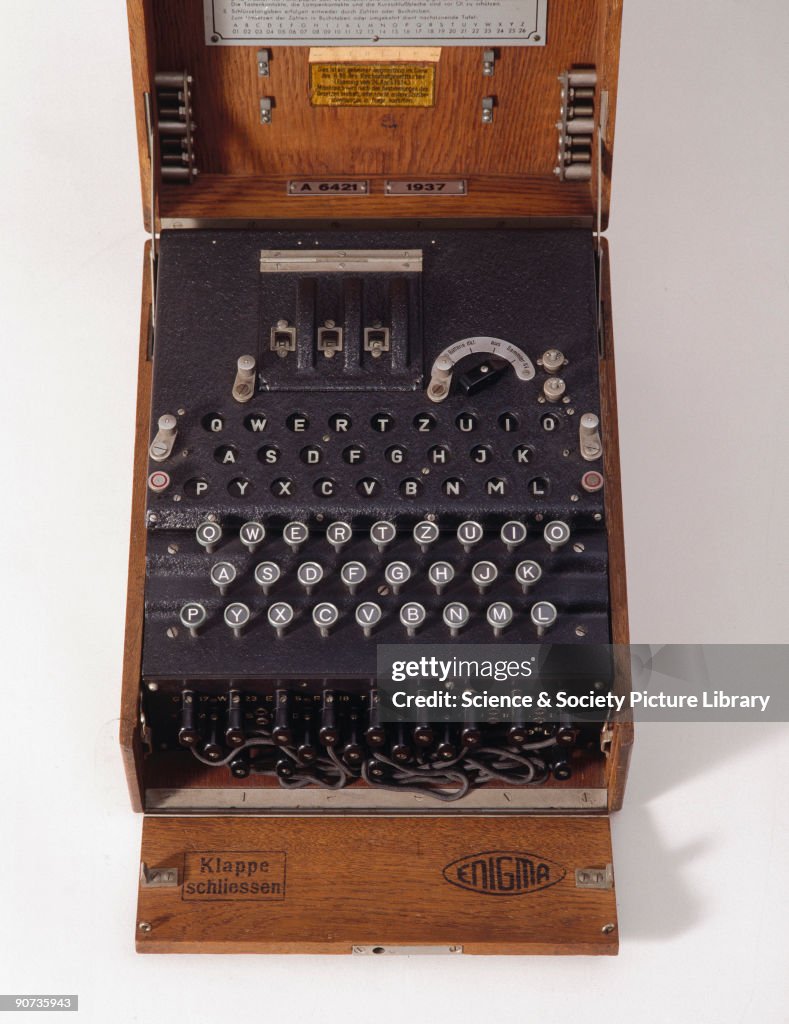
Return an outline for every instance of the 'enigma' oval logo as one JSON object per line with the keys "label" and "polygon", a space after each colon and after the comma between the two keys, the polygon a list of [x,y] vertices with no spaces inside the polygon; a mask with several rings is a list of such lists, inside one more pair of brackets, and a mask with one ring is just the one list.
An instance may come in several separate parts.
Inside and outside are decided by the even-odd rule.
{"label": "'enigma' oval logo", "polygon": [[567,873],[567,869],[555,862],[536,854],[522,851],[483,851],[451,862],[443,870],[443,877],[451,884],[468,891],[491,896],[516,896],[545,889],[563,880]]}

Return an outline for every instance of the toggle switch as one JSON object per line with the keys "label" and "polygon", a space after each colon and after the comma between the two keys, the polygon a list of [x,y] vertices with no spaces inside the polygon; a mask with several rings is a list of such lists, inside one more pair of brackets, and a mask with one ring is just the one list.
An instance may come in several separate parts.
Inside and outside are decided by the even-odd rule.
{"label": "toggle switch", "polygon": [[438,539],[440,534],[439,528],[436,523],[425,520],[416,524],[413,531],[413,539],[419,546],[422,552],[427,552],[431,544],[435,543]]}
{"label": "toggle switch", "polygon": [[425,607],[421,604],[417,602],[410,602],[402,606],[400,613],[400,622],[406,629],[408,637],[414,637],[419,629],[425,622],[427,615]]}
{"label": "toggle switch", "polygon": [[162,462],[169,458],[173,450],[177,435],[177,418],[170,414],[163,414],[158,421],[158,429],[149,449],[149,456],[153,461]]}
{"label": "toggle switch", "polygon": [[322,637],[326,638],[330,636],[331,629],[335,626],[339,619],[339,611],[336,605],[328,602],[323,602],[315,606],[312,617],[314,623],[318,628]]}
{"label": "toggle switch", "polygon": [[514,616],[512,607],[506,602],[497,601],[489,606],[486,616],[488,624],[493,628],[494,636],[498,638],[508,626],[512,624]]}
{"label": "toggle switch", "polygon": [[367,572],[366,568],[361,562],[355,561],[351,561],[342,566],[340,574],[342,582],[347,588],[351,595],[355,594],[358,588],[365,580],[367,576]]}
{"label": "toggle switch", "polygon": [[267,617],[269,624],[275,628],[277,637],[281,639],[285,635],[285,631],[292,622],[294,618],[294,609],[288,602],[277,602],[272,604],[268,611]]}
{"label": "toggle switch", "polygon": [[266,535],[265,527],[261,524],[253,521],[251,521],[242,525],[239,532],[239,538],[242,544],[250,553],[254,553],[255,551],[265,539]]}
{"label": "toggle switch", "polygon": [[482,561],[475,564],[471,570],[471,578],[481,594],[484,594],[487,589],[495,582],[499,575],[497,567],[491,561]]}
{"label": "toggle switch", "polygon": [[189,602],[182,607],[180,611],[180,620],[183,626],[188,629],[192,637],[197,637],[199,629],[204,625],[207,620],[207,610],[203,604],[196,602]]}
{"label": "toggle switch", "polygon": [[246,403],[250,401],[255,392],[256,358],[251,355],[242,355],[237,362],[237,371],[232,391],[232,396],[238,403]]}
{"label": "toggle switch", "polygon": [[241,638],[243,628],[248,624],[251,618],[251,611],[249,607],[242,602],[234,602],[226,607],[223,618],[226,625],[233,630],[234,637]]}
{"label": "toggle switch", "polygon": [[431,565],[428,571],[428,577],[435,589],[437,594],[440,595],[448,584],[454,579],[455,571],[452,565],[445,561],[439,561]]}
{"label": "toggle switch", "polygon": [[255,581],[261,588],[264,594],[267,595],[274,584],[279,580],[281,573],[279,566],[275,563],[270,561],[260,563],[256,566],[254,574]]}
{"label": "toggle switch", "polygon": [[551,602],[541,601],[532,606],[530,614],[532,623],[537,627],[538,636],[543,636],[547,629],[554,625],[558,617],[558,612],[556,607]]}
{"label": "toggle switch", "polygon": [[581,418],[579,424],[579,438],[581,455],[587,461],[594,461],[602,456],[602,445],[599,431],[600,423],[598,416],[593,413],[586,413]]}
{"label": "toggle switch", "polygon": [[553,553],[563,546],[569,541],[571,534],[570,528],[566,523],[557,520],[547,524],[544,530],[544,538]]}
{"label": "toggle switch", "polygon": [[225,595],[230,585],[235,581],[237,573],[235,568],[231,563],[222,561],[215,564],[211,567],[210,574],[210,581],[218,588],[220,595]]}
{"label": "toggle switch", "polygon": [[196,539],[198,544],[205,549],[206,553],[211,554],[222,539],[223,533],[221,526],[217,523],[210,521],[205,521],[198,526],[196,530]]}
{"label": "toggle switch", "polygon": [[523,544],[527,536],[527,528],[525,524],[517,521],[508,521],[501,527],[500,536],[501,540],[505,545],[508,552],[511,552],[517,547]]}
{"label": "toggle switch", "polygon": [[382,609],[376,602],[364,602],[357,607],[355,614],[355,621],[363,630],[365,637],[370,637],[376,625],[380,624],[382,617]]}

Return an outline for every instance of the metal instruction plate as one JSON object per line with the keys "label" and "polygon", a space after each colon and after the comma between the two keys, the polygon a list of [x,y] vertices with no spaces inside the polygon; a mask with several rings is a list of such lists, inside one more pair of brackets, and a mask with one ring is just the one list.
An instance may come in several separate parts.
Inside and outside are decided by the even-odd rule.
{"label": "metal instruction plate", "polygon": [[289,180],[287,186],[287,192],[289,196],[307,196],[312,197],[325,195],[330,196],[351,196],[368,195],[370,191],[369,181],[329,180]]}
{"label": "metal instruction plate", "polygon": [[206,45],[248,45],[262,43],[273,45],[407,45],[417,43],[428,46],[487,44],[545,46],[548,0],[410,0],[406,5],[398,0],[324,0],[204,0]]}
{"label": "metal instruction plate", "polygon": [[466,195],[468,191],[466,179],[452,180],[388,180],[385,184],[385,195],[411,196]]}

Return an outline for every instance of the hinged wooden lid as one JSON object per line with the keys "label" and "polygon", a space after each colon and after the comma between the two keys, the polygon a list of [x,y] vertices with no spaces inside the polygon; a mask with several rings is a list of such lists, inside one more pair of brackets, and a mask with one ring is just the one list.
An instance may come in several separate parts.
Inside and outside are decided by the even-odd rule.
{"label": "hinged wooden lid", "polygon": [[[157,224],[176,227],[221,220],[322,222],[336,220],[530,220],[592,226],[599,211],[603,227],[608,215],[622,0],[517,0],[518,7],[535,19],[526,45],[508,45],[508,24],[476,25],[470,45],[451,45],[429,33],[457,32],[439,17],[449,5],[431,4],[438,16],[428,26],[406,26],[408,45],[381,49],[379,45],[328,53],[261,34],[285,30],[242,18],[234,25],[221,20],[228,4],[201,0],[128,0],[144,206],[149,228],[151,201],[158,205]],[[187,71],[191,79],[191,119],[195,123],[193,155],[199,174],[189,185],[189,162],[182,163],[179,138],[154,129],[155,190],[151,186],[145,94],[149,94],[156,121],[156,74]],[[560,76],[573,69],[595,69],[597,86],[563,102]],[[331,182],[356,181],[358,188],[305,194],[289,182]],[[163,121],[179,117],[178,89],[163,89]],[[267,9],[310,13],[312,0],[267,5]],[[320,32],[327,22],[304,18],[288,32]],[[448,183],[440,192],[408,187],[437,181]],[[356,0],[365,14],[379,10],[376,0]],[[348,101],[375,103],[375,107],[322,105]],[[495,8],[510,12],[516,0],[496,0]],[[557,130],[564,112],[577,124]],[[159,166],[169,160],[168,180],[162,182]],[[467,0],[472,13],[492,9]],[[241,46],[231,33],[247,33]]]}
{"label": "hinged wooden lid", "polygon": [[139,952],[414,954],[419,952],[455,954],[615,954],[619,948],[609,818],[602,816],[453,817],[267,817],[148,817],[144,820],[136,933]]}

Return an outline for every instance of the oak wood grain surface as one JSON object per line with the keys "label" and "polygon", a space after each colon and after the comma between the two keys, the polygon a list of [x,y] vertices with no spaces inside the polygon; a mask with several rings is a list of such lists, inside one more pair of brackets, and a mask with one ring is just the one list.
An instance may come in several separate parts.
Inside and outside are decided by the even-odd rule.
{"label": "oak wood grain surface", "polygon": [[[179,884],[172,888],[140,888],[136,932],[139,952],[351,953],[352,946],[461,945],[465,953],[617,953],[615,889],[578,889],[574,870],[611,864],[610,826],[607,817],[524,817],[516,818],[480,817],[446,819],[428,818],[145,818],[141,857],[149,869],[179,868]],[[270,891],[250,896],[250,882],[264,882]],[[518,870],[514,853],[538,870],[530,879],[528,865]],[[531,883],[519,895],[504,895],[501,889],[524,888],[523,879]]]}

